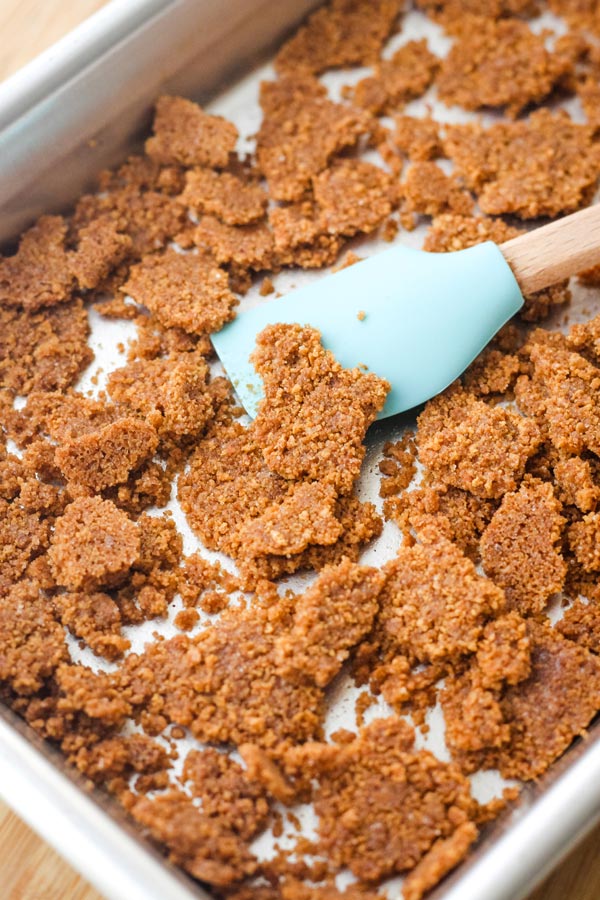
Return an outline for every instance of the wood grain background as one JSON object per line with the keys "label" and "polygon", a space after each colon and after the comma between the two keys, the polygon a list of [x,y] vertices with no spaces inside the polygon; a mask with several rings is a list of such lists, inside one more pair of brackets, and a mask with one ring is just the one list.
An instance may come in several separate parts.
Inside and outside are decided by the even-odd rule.
{"label": "wood grain background", "polygon": [[[0,900],[103,900],[98,893],[0,801]],[[106,0],[0,0],[0,81],[6,77],[103,5]],[[529,900],[598,900],[600,896],[600,826],[578,848],[544,883]]]}

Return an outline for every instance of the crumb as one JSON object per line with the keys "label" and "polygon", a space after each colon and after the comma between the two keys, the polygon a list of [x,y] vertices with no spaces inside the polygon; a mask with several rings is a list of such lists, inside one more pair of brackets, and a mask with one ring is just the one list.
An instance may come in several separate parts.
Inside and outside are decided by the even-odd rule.
{"label": "crumb", "polygon": [[424,542],[411,547],[401,547],[396,558],[386,565],[387,582],[381,596],[382,615],[386,634],[396,648],[396,652],[421,662],[434,662],[441,659],[456,660],[460,655],[476,651],[486,620],[495,616],[503,610],[505,603],[502,590],[484,577],[477,575],[473,563],[431,525],[420,532]]}
{"label": "crumb", "polygon": [[146,143],[146,152],[151,159],[163,165],[181,164],[187,166],[205,166],[224,169],[229,160],[229,154],[234,150],[238,135],[236,127],[221,117],[209,115],[203,111],[201,107],[189,100],[180,97],[162,96],[157,102],[153,129],[154,134]]}
{"label": "crumb", "polygon": [[597,399],[597,391],[600,384],[598,369],[579,354],[571,352],[562,347],[539,343],[531,345],[530,356],[533,367],[531,387],[538,392],[539,402],[536,415],[547,430],[552,443],[562,454],[579,455],[586,449],[596,452],[600,450],[600,406]]}
{"label": "crumb", "polygon": [[593,512],[600,497],[600,488],[593,479],[590,462],[575,456],[559,460],[554,467],[554,477],[559,499],[565,504],[577,506],[584,513]]}
{"label": "crumb", "polygon": [[357,698],[355,704],[355,713],[356,723],[359,728],[362,728],[365,724],[365,712],[377,702],[377,698],[368,691],[363,691]]}
{"label": "crumb", "polygon": [[440,167],[434,162],[415,162],[408,170],[407,174],[400,187],[404,201],[403,214],[416,213],[431,216],[436,216],[444,213],[469,214],[473,206],[473,201],[469,193],[460,188],[454,177],[446,175]]}
{"label": "crumb", "polygon": [[341,523],[335,518],[336,495],[333,487],[316,482],[300,484],[290,489],[290,493],[280,503],[269,505],[262,514],[252,519],[242,527],[239,536],[243,546],[243,554],[248,557],[265,556],[271,554],[288,556],[299,553],[311,544],[329,545],[335,543],[343,529]]}
{"label": "crumb", "polygon": [[467,18],[456,40],[442,63],[440,72],[436,82],[440,99],[449,106],[457,105],[467,109],[478,109],[482,107],[505,107],[510,117],[516,117],[528,104],[541,102],[567,72],[568,62],[563,56],[546,50],[544,35],[535,34],[524,21],[514,18],[495,20],[483,17]]}
{"label": "crumb", "polygon": [[141,420],[133,418],[124,418],[101,428],[97,431],[69,440],[57,449],[55,456],[56,462],[65,477],[78,489],[82,487],[90,491],[98,492],[107,487],[126,481],[131,472],[153,455],[158,443],[156,433],[152,427]]}
{"label": "crumb", "polygon": [[68,659],[68,653],[64,638],[64,630],[52,614],[49,603],[35,582],[24,580],[4,591],[0,609],[0,643],[2,650],[0,657],[0,679],[19,695],[32,695],[41,689],[60,664]]}
{"label": "crumb", "polygon": [[586,648],[596,654],[600,654],[600,609],[594,604],[587,604],[578,599],[565,612],[562,618],[556,625],[556,630],[570,640]]}
{"label": "crumb", "polygon": [[210,563],[197,552],[186,558],[179,573],[178,590],[186,607],[192,607],[200,602],[202,606],[204,594],[208,592],[212,595],[216,594],[218,588],[222,588],[224,597],[228,599],[229,593],[237,590],[239,586],[236,578],[221,567],[219,563]]}
{"label": "crumb", "polygon": [[[356,878],[370,882],[413,867],[438,839],[449,837],[468,820],[476,805],[471,797],[467,781],[453,765],[439,761],[427,751],[412,750],[413,734],[411,727],[399,718],[379,720],[364,728],[354,740],[341,746],[314,743],[288,751],[286,765],[305,770],[318,782],[314,804],[319,820],[319,847],[339,866],[348,866]],[[385,798],[385,806],[371,803],[374,796]]]}
{"label": "crumb", "polygon": [[237,422],[213,428],[205,438],[199,442],[190,462],[189,470],[179,478],[178,489],[179,500],[191,526],[209,549],[224,551],[235,558],[239,556],[242,544],[239,534],[240,527],[248,520],[262,515],[272,503],[282,501],[287,492],[284,480],[270,472],[266,467],[252,429],[245,429]]}
{"label": "crumb", "polygon": [[199,621],[199,615],[196,609],[183,609],[177,613],[174,619],[174,623],[177,628],[184,632],[192,630]]}
{"label": "crumb", "polygon": [[430,118],[417,118],[407,115],[402,115],[395,118],[395,129],[392,135],[393,144],[404,156],[413,161],[426,161],[434,159],[443,155],[443,150],[439,130],[439,123]]}
{"label": "crumb", "polygon": [[[362,261],[363,258],[358,256],[352,251],[348,251],[342,261],[332,269],[332,272],[342,271],[342,270]],[[366,313],[362,310],[356,315],[362,322],[366,317]],[[361,315],[363,319],[360,319]]]}
{"label": "crumb", "polygon": [[135,524],[109,501],[92,497],[77,499],[67,507],[63,516],[57,521],[49,552],[50,561],[57,583],[72,590],[92,590],[100,586],[110,586],[122,580],[139,557],[140,539]]}
{"label": "crumb", "polygon": [[[364,453],[362,442],[366,430],[384,404],[388,388],[387,383],[373,375],[365,375],[356,370],[344,370],[335,360],[331,353],[321,348],[319,332],[298,326],[275,325],[267,327],[259,336],[254,356],[255,367],[263,379],[265,398],[261,403],[254,425],[256,439],[271,470],[286,478],[306,478],[326,481],[345,493],[349,492],[358,474]],[[305,387],[303,393],[299,393],[294,386],[301,380]],[[336,459],[335,470],[329,463]]]}
{"label": "crumb", "polygon": [[378,609],[377,597],[384,583],[384,575],[376,570],[347,562],[343,562],[335,567],[325,568],[320,574],[317,581],[297,600],[291,630],[279,639],[275,647],[280,669],[285,675],[299,673],[320,687],[325,687],[339,671],[343,662],[348,658],[351,648],[368,634]]}
{"label": "crumb", "polygon": [[203,612],[210,615],[214,615],[219,613],[226,609],[229,603],[230,597],[227,592],[220,590],[209,590],[204,592],[199,601],[199,605]]}
{"label": "crumb", "polygon": [[292,73],[305,72],[316,75],[328,69],[356,65],[368,65],[376,61],[383,43],[392,31],[403,5],[402,0],[332,0],[310,15],[307,21],[281,48],[276,56],[275,67],[280,76]]}
{"label": "crumb", "polygon": [[409,874],[402,885],[402,895],[405,900],[419,900],[449,872],[463,860],[471,846],[478,837],[478,829],[473,822],[467,821],[458,826],[449,837],[437,840],[426,854]]}
{"label": "crumb", "polygon": [[3,387],[25,396],[33,391],[60,391],[70,387],[95,356],[87,342],[90,330],[87,313],[81,300],[77,299],[35,312],[0,306],[0,382]]}
{"label": "crumb", "polygon": [[269,794],[281,803],[288,804],[295,799],[295,791],[288,782],[280,769],[264,750],[254,744],[244,743],[239,746],[238,751],[246,766],[247,777],[252,781],[262,785]]}
{"label": "crumb", "polygon": [[576,2],[576,0],[550,0],[549,6],[555,14],[564,17],[572,28],[587,30],[598,33],[598,17],[597,10],[594,3],[583,2]]}
{"label": "crumb", "polygon": [[69,268],[66,245],[67,225],[61,216],[43,216],[27,231],[21,237],[17,254],[0,258],[0,305],[4,307],[20,307],[29,312],[34,312],[42,307],[50,307],[71,300],[74,286],[74,277]]}
{"label": "crumb", "polygon": [[561,590],[566,573],[566,565],[560,551],[560,542],[564,520],[561,514],[561,505],[555,497],[551,484],[536,481],[522,484],[517,492],[506,494],[481,539],[482,562],[486,574],[504,589],[509,605],[524,614],[539,612],[543,610],[551,596]]}
{"label": "crumb", "polygon": [[130,641],[121,635],[122,619],[118,606],[109,594],[101,592],[92,593],[78,592],[65,592],[54,595],[53,604],[59,619],[75,636],[85,641],[94,654],[110,660],[120,659],[130,647]]}
{"label": "crumb", "polygon": [[567,639],[547,626],[528,620],[528,631],[531,641],[531,674],[526,680],[507,688],[501,700],[503,715],[510,728],[510,740],[502,747],[485,751],[485,767],[498,768],[504,777],[527,779],[536,777],[567,748],[573,739],[585,729],[595,712],[600,689],[600,663],[589,651]]}
{"label": "crumb", "polygon": [[[172,197],[153,190],[142,191],[131,187],[122,187],[102,195],[84,196],[79,202],[75,212],[73,223],[75,227],[83,229],[99,219],[113,221],[119,233],[126,234],[130,240],[130,258],[135,260],[162,248],[179,233],[185,220],[185,209],[176,197]],[[119,267],[112,273],[112,279],[98,286],[98,290],[106,287],[110,291],[121,286],[127,274],[127,265],[123,270]]]}
{"label": "crumb", "polygon": [[121,289],[123,293],[130,295],[137,303],[146,306],[155,316],[164,328],[181,328],[190,334],[202,334],[217,331],[233,317],[237,300],[230,290],[227,273],[217,265],[201,254],[181,254],[169,248],[164,254],[158,254],[148,257],[131,269],[128,279]]}
{"label": "crumb", "polygon": [[274,293],[275,290],[273,282],[271,278],[267,276],[268,277],[263,278],[259,291],[260,295],[264,297]]}
{"label": "crumb", "polygon": [[477,650],[476,659],[482,686],[486,689],[499,690],[503,684],[517,684],[530,676],[531,666],[531,642],[528,634],[526,621],[516,611],[511,611],[486,624]]}
{"label": "crumb", "polygon": [[342,239],[338,234],[325,234],[313,201],[302,201],[272,208],[269,212],[269,221],[272,228],[276,259],[280,265],[300,266],[302,268],[318,268],[335,263],[342,245]]}
{"label": "crumb", "polygon": [[241,226],[231,226],[225,224],[215,217],[205,214],[193,231],[193,241],[200,250],[211,253],[219,265],[234,265],[242,270],[249,269],[256,271],[269,268],[273,260],[273,235],[265,223],[261,221]]}
{"label": "crumb", "polygon": [[[511,214],[524,219],[558,215],[575,211],[590,201],[597,182],[598,162],[598,147],[592,143],[593,133],[589,126],[574,123],[564,109],[556,112],[541,108],[525,120],[511,123],[500,122],[486,129],[474,124],[448,126],[446,130],[445,150],[469,189],[476,193],[481,210],[488,214]],[[552,158],[552,174],[548,169],[547,160]]]}
{"label": "crumb", "polygon": [[574,522],[568,529],[568,539],[569,547],[581,567],[587,572],[594,572],[600,570],[600,515],[590,512],[580,521]]}
{"label": "crumb", "polygon": [[394,192],[392,177],[375,165],[359,160],[342,160],[313,178],[314,195],[318,207],[321,226],[326,233],[340,234],[346,236],[351,236],[357,233],[369,233],[382,224],[397,202]]}
{"label": "crumb", "polygon": [[507,491],[514,491],[523,475],[527,459],[535,452],[541,440],[539,429],[531,419],[523,418],[512,411],[490,406],[459,388],[447,391],[428,403],[418,419],[417,443],[420,461],[445,484],[466,490],[482,498],[499,498]]}
{"label": "crumb", "polygon": [[0,508],[2,515],[0,526],[0,589],[4,595],[14,585],[18,585],[19,579],[24,575],[30,562],[47,549],[49,536],[49,523],[43,520],[38,512],[25,509],[20,503],[0,500]]}
{"label": "crumb", "polygon": [[397,442],[386,442],[383,448],[383,459],[379,465],[379,471],[383,477],[380,484],[379,495],[384,498],[390,497],[403,491],[411,482],[416,472],[416,460],[417,452],[414,432],[406,432]]}
{"label": "crumb", "polygon": [[224,887],[256,872],[257,863],[244,840],[232,830],[219,823],[218,819],[205,815],[184,792],[172,789],[153,798],[142,796],[134,799],[129,811],[135,820],[148,829],[155,839],[163,843],[169,849],[169,859],[173,864],[182,866],[190,875],[212,885]]}
{"label": "crumb", "polygon": [[475,562],[480,560],[480,537],[489,523],[497,505],[495,501],[476,496],[467,491],[447,486],[440,486],[435,489],[430,487],[421,487],[401,494],[386,501],[384,511],[387,516],[396,522],[402,531],[404,539],[410,544],[413,540],[413,530],[418,533],[423,524],[427,524],[433,518],[439,532],[455,543],[463,553]]}
{"label": "crumb", "polygon": [[481,16],[486,16],[493,19],[516,16],[534,16],[540,12],[537,0],[417,0],[417,6],[428,15],[448,29],[460,28],[465,13]]}
{"label": "crumb", "polygon": [[120,233],[115,222],[108,216],[105,220],[101,217],[80,229],[77,238],[77,250],[70,255],[69,267],[80,289],[86,291],[93,290],[108,279],[112,272],[129,254],[132,244],[131,237]]}
{"label": "crumb", "polygon": [[410,101],[423,95],[432,83],[439,66],[439,58],[429,50],[426,39],[408,42],[398,49],[390,59],[382,59],[377,63],[374,74],[363,79],[348,93],[355,104],[375,114],[388,114],[401,109]]}
{"label": "crumb", "polygon": [[385,222],[381,232],[381,236],[386,242],[390,243],[394,241],[399,231],[399,221],[396,219],[391,217]]}
{"label": "crumb", "polygon": [[289,681],[273,674],[276,669],[275,649],[277,637],[285,627],[289,612],[289,603],[282,603],[279,609],[260,606],[228,609],[222,613],[217,625],[210,625],[193,638],[183,635],[147,645],[142,654],[129,654],[119,672],[120,696],[143,711],[151,697],[161,712],[160,731],[172,722],[189,729],[197,739],[208,742],[255,743],[265,749],[313,739],[319,735],[323,716],[323,693],[314,685]]}
{"label": "crumb", "polygon": [[196,168],[186,173],[186,186],[180,197],[182,203],[196,212],[214,215],[228,225],[241,225],[263,218],[267,205],[267,195],[257,183],[247,182],[228,172],[216,172],[210,169]]}
{"label": "crumb", "polygon": [[326,91],[316,79],[287,76],[276,82],[262,82],[260,100],[263,111],[263,119],[257,137],[257,165],[267,180],[270,196],[276,200],[299,200],[309,186],[311,178],[327,167],[333,156],[345,148],[354,146],[360,135],[368,131],[371,118],[363,111],[332,102],[326,96]]}
{"label": "crumb", "polygon": [[182,353],[159,359],[137,360],[112,372],[108,380],[108,391],[113,400],[132,412],[144,414],[147,422],[153,426],[161,438],[181,439],[200,433],[214,413],[213,399],[208,384],[208,366],[203,357],[193,353]]}
{"label": "crumb", "polygon": [[476,396],[485,397],[496,394],[503,395],[508,394],[521,370],[520,360],[517,355],[505,353],[500,350],[488,346],[477,358],[466,371],[462,378],[465,389]]}

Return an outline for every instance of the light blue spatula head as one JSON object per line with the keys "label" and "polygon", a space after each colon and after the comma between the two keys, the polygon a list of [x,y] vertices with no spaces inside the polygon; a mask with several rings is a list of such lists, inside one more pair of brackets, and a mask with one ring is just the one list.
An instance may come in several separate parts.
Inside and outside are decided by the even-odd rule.
{"label": "light blue spatula head", "polygon": [[320,279],[313,284],[244,312],[211,339],[246,411],[255,417],[262,394],[261,382],[249,360],[257,336],[267,324],[282,322],[313,326],[321,332],[322,342],[347,369],[360,365],[390,382],[391,390],[380,419],[418,406],[444,389],[462,373],[507,320],[519,310],[524,302],[518,283],[498,247],[490,241],[453,253],[427,253],[400,245]]}

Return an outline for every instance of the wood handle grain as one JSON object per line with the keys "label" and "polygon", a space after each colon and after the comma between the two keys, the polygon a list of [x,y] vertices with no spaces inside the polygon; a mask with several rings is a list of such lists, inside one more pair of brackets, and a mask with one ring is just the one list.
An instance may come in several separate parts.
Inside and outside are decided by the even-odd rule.
{"label": "wood handle grain", "polygon": [[540,227],[502,244],[498,247],[512,270],[524,294],[529,294],[542,289],[600,263],[600,203]]}

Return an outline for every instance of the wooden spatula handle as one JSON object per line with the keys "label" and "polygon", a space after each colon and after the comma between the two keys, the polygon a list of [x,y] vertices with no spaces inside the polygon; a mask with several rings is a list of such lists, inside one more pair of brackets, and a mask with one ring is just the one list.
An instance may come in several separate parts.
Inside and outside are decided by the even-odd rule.
{"label": "wooden spatula handle", "polygon": [[511,268],[524,294],[529,294],[542,289],[600,263],[600,203],[592,206],[524,234],[500,245],[500,249]]}

